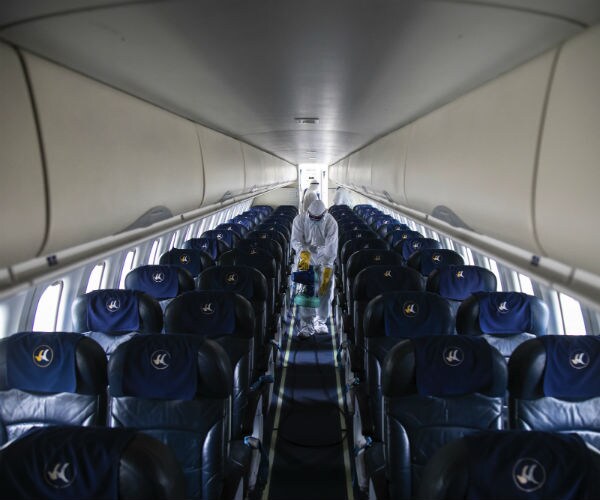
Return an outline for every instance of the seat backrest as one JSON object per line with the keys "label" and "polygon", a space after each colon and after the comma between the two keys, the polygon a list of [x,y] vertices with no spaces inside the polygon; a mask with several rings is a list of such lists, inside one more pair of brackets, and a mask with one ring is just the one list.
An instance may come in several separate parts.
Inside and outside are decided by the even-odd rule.
{"label": "seat backrest", "polygon": [[453,319],[450,306],[446,300],[435,294],[416,291],[404,291],[402,292],[386,292],[371,300],[365,308],[363,326],[365,338],[364,362],[365,390],[370,400],[371,414],[367,417],[372,417],[373,434],[376,439],[383,440],[383,418],[381,401],[381,371],[383,362],[390,349],[403,339],[435,335],[449,335],[453,333]]}
{"label": "seat backrest", "polygon": [[467,265],[457,265],[435,270],[427,277],[426,290],[440,295],[449,301],[455,314],[462,301],[466,299],[472,294],[479,292],[496,292],[497,280],[495,274],[491,271],[483,267]]}
{"label": "seat backrest", "polygon": [[418,251],[428,249],[437,249],[441,248],[440,242],[432,238],[424,238],[419,236],[419,237],[408,238],[403,240],[395,246],[396,251],[400,250],[404,261],[408,261],[408,260],[412,254]]}
{"label": "seat backrest", "polygon": [[223,265],[204,270],[199,278],[198,290],[222,290],[236,293],[247,299],[252,304],[255,320],[254,344],[255,349],[254,370],[253,381],[257,374],[265,371],[265,362],[269,347],[266,331],[266,307],[268,296],[268,291],[266,279],[258,270],[247,266],[229,266]]}
{"label": "seat backrest", "polygon": [[402,261],[401,256],[397,253],[391,250],[367,249],[363,249],[352,254],[347,260],[345,272],[346,274],[344,283],[346,299],[349,306],[353,303],[353,283],[356,276],[360,271],[367,267],[374,265],[401,265]]}
{"label": "seat backrest", "polygon": [[205,269],[214,265],[214,261],[205,253],[199,250],[191,249],[180,249],[174,248],[162,254],[159,261],[159,264],[179,267],[189,272],[192,277],[195,278]]}
{"label": "seat backrest", "polygon": [[109,426],[114,427],[134,428],[163,442],[171,448],[184,472],[187,489],[185,496],[189,498],[216,499],[220,498],[223,486],[229,417],[228,409],[233,377],[228,357],[222,348],[214,342],[199,336],[181,335],[149,335],[136,337],[119,346],[110,360],[108,368],[109,390]]}
{"label": "seat backrest", "polygon": [[493,432],[489,431],[452,441],[437,451],[425,468],[416,499],[441,500],[459,498],[556,498],[571,500],[596,497],[598,478],[600,474],[600,456],[597,451],[589,449],[577,435],[562,435],[546,432],[524,431],[511,431]]}
{"label": "seat backrest", "polygon": [[214,229],[212,230],[208,230],[202,233],[201,237],[203,237],[217,240],[221,246],[220,247],[221,252],[229,250],[234,248],[241,239],[239,235],[235,231],[227,229]]}
{"label": "seat backrest", "polygon": [[237,265],[253,267],[262,273],[266,280],[268,289],[267,310],[267,327],[269,335],[273,335],[275,327],[275,309],[276,287],[278,275],[277,274],[277,264],[275,258],[270,254],[264,250],[256,248],[245,249],[237,248],[222,255],[219,261],[219,265]]}
{"label": "seat backrest", "polygon": [[409,239],[424,238],[422,234],[409,228],[404,228],[402,229],[397,229],[392,231],[387,234],[386,238],[391,248],[396,249],[401,252],[404,241]]}
{"label": "seat backrest", "polygon": [[255,418],[249,412],[250,387],[252,383],[253,363],[256,357],[254,345],[255,319],[252,304],[242,296],[231,291],[212,290],[189,292],[178,297],[170,303],[165,311],[165,333],[191,334],[213,339],[227,352],[234,374],[232,412],[232,437],[239,438],[247,430],[249,423]]}
{"label": "seat backrest", "polygon": [[180,294],[195,289],[195,283],[193,278],[190,273],[180,267],[163,265],[144,265],[131,270],[127,275],[125,279],[125,288],[129,290],[134,290],[146,293],[160,302],[163,307],[172,299]]}
{"label": "seat backrest", "polygon": [[391,498],[411,498],[417,491],[424,466],[436,450],[451,440],[483,430],[502,429],[502,402],[507,386],[507,373],[506,362],[499,352],[481,339],[452,336],[432,336],[403,341],[392,349],[384,361],[382,380],[384,402],[386,467]]}
{"label": "seat backrest", "polygon": [[410,227],[405,224],[403,224],[398,221],[391,222],[381,225],[377,230],[377,234],[381,237],[387,240],[389,234],[395,231],[403,231],[410,230]]}
{"label": "seat backrest", "polygon": [[131,290],[109,289],[92,291],[79,296],[73,302],[71,313],[74,330],[92,338],[101,345],[109,357],[119,344],[127,340],[137,333],[161,333],[163,325],[163,314],[159,303],[149,295],[143,292]]}
{"label": "seat backrest", "polygon": [[351,363],[352,371],[362,373],[364,369],[364,335],[363,326],[364,314],[367,304],[374,298],[382,293],[396,291],[423,291],[422,281],[419,273],[403,266],[395,265],[377,265],[367,267],[359,272],[354,280],[353,289],[353,300],[352,311],[353,327],[350,333],[353,346],[351,350]]}
{"label": "seat backrest", "polygon": [[223,229],[227,230],[232,231],[238,235],[240,239],[244,238],[249,231],[247,228],[240,224],[230,223],[222,223],[217,225],[215,229]]}
{"label": "seat backrest", "polygon": [[600,423],[598,419],[600,412],[600,338],[593,336],[575,336],[551,335],[528,340],[515,349],[509,360],[509,419],[511,427],[516,429],[564,432],[576,432],[585,440],[595,447],[600,448]]}
{"label": "seat backrest", "polygon": [[388,245],[383,239],[372,237],[374,238],[362,238],[350,240],[348,241],[342,246],[340,254],[340,261],[342,268],[346,265],[349,258],[356,251],[364,249],[375,249],[388,250]]}
{"label": "seat backrest", "polygon": [[534,296],[518,292],[481,292],[473,295],[463,301],[457,312],[456,321],[456,330],[460,335],[482,336],[508,358],[516,347],[527,340],[546,334],[549,320],[549,313],[548,308],[542,300]]}
{"label": "seat backrest", "polygon": [[203,237],[193,238],[187,240],[182,243],[182,249],[193,249],[198,250],[203,252],[214,262],[217,260],[222,252],[223,247],[219,245],[217,240],[209,238]]}
{"label": "seat backrest", "polygon": [[104,424],[106,409],[106,356],[101,347],[94,341],[81,334],[57,332],[48,333],[36,332],[21,332],[0,340],[0,390],[0,441],[4,443],[21,435],[33,427],[62,424],[87,426]]}
{"label": "seat backrest", "polygon": [[254,249],[257,249],[268,253],[275,259],[276,265],[276,276],[275,285],[277,291],[282,287],[283,276],[285,271],[284,254],[281,245],[274,239],[272,239],[260,232],[259,233],[251,232],[248,237],[240,242],[238,246],[239,249],[244,252],[249,252]]}
{"label": "seat backrest", "polygon": [[0,482],[2,486],[2,496],[6,498],[110,498],[128,499],[149,498],[183,498],[186,493],[184,476],[172,451],[160,441],[128,429],[120,429],[56,426],[34,429],[0,451]]}
{"label": "seat backrest", "polygon": [[444,249],[424,249],[412,253],[406,263],[408,267],[410,267],[420,272],[425,278],[436,269],[444,268],[453,265],[464,265],[464,261],[461,255],[452,250]]}

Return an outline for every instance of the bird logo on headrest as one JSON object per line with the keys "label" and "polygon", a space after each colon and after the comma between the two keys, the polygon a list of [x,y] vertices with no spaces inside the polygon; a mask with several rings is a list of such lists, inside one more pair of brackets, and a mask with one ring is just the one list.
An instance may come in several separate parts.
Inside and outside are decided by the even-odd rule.
{"label": "bird logo on headrest", "polygon": [[374,256],[373,260],[376,262],[382,261],[381,260],[381,256],[382,255],[378,254]]}
{"label": "bird logo on headrest", "polygon": [[434,254],[432,257],[432,261],[437,263],[441,262],[441,255],[439,254]]}
{"label": "bird logo on headrest", "polygon": [[171,358],[170,352],[161,349],[153,352],[150,359],[152,367],[158,370],[163,370],[169,367]]}
{"label": "bird logo on headrest", "polygon": [[222,240],[224,236],[223,233],[218,233],[217,232],[216,237],[218,240]]}
{"label": "bird logo on headrest", "polygon": [[121,305],[120,306],[120,301],[118,298],[112,297],[107,300],[106,305],[106,309],[111,313],[115,312],[120,309]]}
{"label": "bird logo on headrest", "polygon": [[456,272],[455,277],[458,279],[463,279],[464,277],[464,271],[462,270],[460,270]]}
{"label": "bird logo on headrest", "polygon": [[34,349],[33,354],[33,361],[38,367],[45,368],[49,366],[52,362],[54,356],[53,349],[47,345],[40,345]]}
{"label": "bird logo on headrest", "polygon": [[449,366],[454,367],[458,366],[463,363],[464,358],[464,354],[461,348],[455,347],[449,347],[444,350],[443,355],[443,359],[445,363]]}
{"label": "bird logo on headrest", "polygon": [[417,249],[421,248],[422,244],[421,242],[417,240],[412,242],[412,247],[413,249]]}
{"label": "bird logo on headrest", "polygon": [[71,463],[66,461],[62,462],[55,462],[51,467],[46,467],[44,477],[45,482],[54,488],[61,489],[70,486],[75,478],[75,475],[72,469]]}
{"label": "bird logo on headrest", "polygon": [[190,256],[187,254],[182,254],[179,259],[181,264],[182,264],[186,265],[190,263]]}
{"label": "bird logo on headrest", "polygon": [[584,351],[577,351],[570,355],[569,360],[570,365],[574,368],[580,370],[578,369],[583,369],[588,366],[590,361],[590,357],[588,353]]}
{"label": "bird logo on headrest", "polygon": [[391,278],[392,276],[392,270],[386,270],[383,275],[386,278]]}
{"label": "bird logo on headrest", "polygon": [[161,283],[165,280],[165,276],[164,272],[159,271],[152,274],[152,280],[156,283]]}
{"label": "bird logo on headrest", "polygon": [[204,314],[210,315],[214,313],[214,308],[212,303],[206,303],[202,306],[201,311]]}
{"label": "bird logo on headrest", "polygon": [[225,278],[227,284],[235,284],[238,280],[238,278],[237,273],[231,272],[233,273],[228,273]]}
{"label": "bird logo on headrest", "polygon": [[507,301],[503,301],[499,304],[498,308],[498,312],[503,313],[508,313],[509,311],[509,309],[507,305]]}
{"label": "bird logo on headrest", "polygon": [[419,307],[418,309],[418,304],[414,302],[406,302],[403,306],[403,312],[405,316],[409,317],[413,317],[417,315],[418,313]]}
{"label": "bird logo on headrest", "polygon": [[544,485],[546,478],[546,473],[542,464],[535,459],[531,458],[520,458],[515,464],[513,468],[513,480],[518,489],[527,493],[535,491],[539,489]]}

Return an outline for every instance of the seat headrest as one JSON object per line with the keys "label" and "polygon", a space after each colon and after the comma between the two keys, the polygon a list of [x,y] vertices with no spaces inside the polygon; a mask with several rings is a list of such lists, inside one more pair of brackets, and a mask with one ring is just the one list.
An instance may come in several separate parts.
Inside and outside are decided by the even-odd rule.
{"label": "seat headrest", "polygon": [[174,248],[161,255],[159,262],[162,265],[168,265],[181,268],[189,272],[192,277],[197,277],[205,267],[209,267],[212,263],[206,258],[206,254],[198,250],[190,249],[178,249]]}
{"label": "seat headrest", "polygon": [[401,265],[401,258],[399,254],[391,250],[369,249],[362,249],[352,254],[347,261],[347,276],[353,278],[358,272],[367,267],[373,265]]}
{"label": "seat headrest", "polygon": [[182,245],[182,249],[194,249],[202,251],[208,255],[213,261],[216,260],[219,254],[218,242],[216,239],[206,238],[200,237],[202,238],[194,238],[184,241]]}
{"label": "seat headrest", "polygon": [[423,291],[423,286],[420,274],[414,270],[398,265],[373,265],[362,270],[355,276],[353,287],[353,299],[357,301],[369,300],[385,292],[396,291]]}
{"label": "seat headrest", "polygon": [[236,236],[234,232],[224,229],[215,229],[206,231],[200,236],[203,238],[207,238],[219,241],[226,245],[229,248],[233,248],[236,240]]}
{"label": "seat headrest", "polygon": [[445,268],[434,270],[429,276],[427,282],[427,290],[439,294],[443,297],[450,300],[461,301],[473,294],[477,292],[496,292],[497,280],[493,272],[483,267],[467,265],[452,265]]}
{"label": "seat headrest", "polygon": [[252,306],[249,301],[242,296],[233,292],[216,290],[208,291],[194,291],[185,293],[172,300],[165,310],[165,332],[172,333],[194,334],[206,336],[225,335],[233,335],[250,338],[253,336],[255,319]]}
{"label": "seat headrest", "polygon": [[[122,332],[138,331],[140,328],[139,297],[137,292],[133,290],[104,289],[90,292],[80,297],[73,307],[73,319],[77,329],[83,331]],[[83,302],[80,306],[79,301]],[[83,317],[85,314],[85,322]]]}
{"label": "seat headrest", "polygon": [[406,240],[420,238],[424,238],[424,236],[419,232],[408,229],[401,230],[392,231],[388,236],[390,244],[394,248],[398,246],[403,244]]}
{"label": "seat headrest", "polygon": [[163,300],[173,298],[181,292],[186,290],[180,290],[180,284],[179,273],[187,273],[180,268],[166,265],[145,265],[136,268],[129,272],[125,279],[125,287],[130,290],[140,291],[148,294],[158,300]]}
{"label": "seat headrest", "polygon": [[424,276],[427,276],[436,269],[444,268],[453,265],[464,265],[464,261],[461,255],[452,250],[444,249],[424,249],[413,253],[409,258],[406,265],[417,270]]}
{"label": "seat headrest", "polygon": [[150,399],[173,400],[191,400],[201,396],[215,398],[227,397],[231,390],[231,368],[227,355],[220,346],[209,340],[194,335],[146,335],[133,338],[119,346],[110,358],[108,369],[110,395],[114,397],[130,396]]}
{"label": "seat headrest", "polygon": [[76,333],[54,333],[22,332],[10,336],[0,341],[0,348],[3,352],[2,355],[6,361],[6,389],[16,388],[21,390],[42,393],[75,393],[77,389],[77,368],[76,349],[80,341],[87,339],[84,335]]}
{"label": "seat headrest", "polygon": [[2,466],[0,470],[0,482],[2,486],[2,495],[8,498],[119,498],[119,472],[120,459],[124,451],[136,434],[133,430],[125,429],[61,427],[49,427],[33,429],[0,451]]}
{"label": "seat headrest", "polygon": [[[372,300],[367,307],[365,314],[365,336],[385,336],[397,338],[414,338],[429,335],[444,335],[453,333],[453,320],[451,307],[447,301],[437,295],[426,292],[406,292],[387,292]],[[369,323],[380,323],[381,329],[374,329]]]}
{"label": "seat headrest", "polygon": [[266,300],[268,295],[267,283],[265,277],[257,269],[247,266],[238,266],[222,265],[208,269],[201,273],[199,280],[199,289],[204,290],[224,290],[237,293],[249,300],[260,301]]}
{"label": "seat headrest", "polygon": [[408,260],[412,254],[418,251],[428,249],[440,249],[440,242],[432,238],[415,237],[417,238],[408,238],[403,241],[402,246],[402,256],[404,260]]}
{"label": "seat headrest", "polygon": [[493,292],[477,294],[477,299],[479,307],[479,327],[484,334],[513,334],[525,332],[543,336],[546,332],[549,317],[547,306],[537,297],[517,292]]}

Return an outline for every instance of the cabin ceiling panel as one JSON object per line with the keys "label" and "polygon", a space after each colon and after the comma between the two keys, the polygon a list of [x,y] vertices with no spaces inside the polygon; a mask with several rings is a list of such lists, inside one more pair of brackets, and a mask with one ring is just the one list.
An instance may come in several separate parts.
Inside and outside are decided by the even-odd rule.
{"label": "cabin ceiling panel", "polygon": [[[583,29],[581,25],[598,19],[600,1],[500,1],[492,3],[484,1],[390,1],[329,0],[242,2],[200,2],[192,0],[141,2],[79,1],[5,1],[0,8],[1,38],[195,121],[248,142],[294,163],[306,161],[306,151],[315,151],[316,161],[331,163],[379,137],[423,115],[542,52]],[[296,124],[293,117],[319,117],[318,125],[309,126]]]}

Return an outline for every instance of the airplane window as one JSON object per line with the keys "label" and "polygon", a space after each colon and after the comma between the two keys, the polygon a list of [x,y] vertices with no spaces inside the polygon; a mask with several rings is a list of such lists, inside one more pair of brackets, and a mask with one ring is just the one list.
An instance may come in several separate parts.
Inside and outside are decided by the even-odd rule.
{"label": "airplane window", "polygon": [[44,291],[39,299],[34,318],[33,331],[56,331],[56,327],[59,307],[63,285],[63,281],[57,281],[48,286]]}
{"label": "airplane window", "polygon": [[102,262],[95,266],[90,274],[86,290],[86,294],[92,291],[97,290],[101,288],[102,280],[105,269],[106,263]]}
{"label": "airplane window", "polygon": [[156,239],[153,243],[149,257],[148,262],[148,264],[157,264],[157,253],[160,240]]}
{"label": "airplane window", "polygon": [[524,275],[519,273],[518,278],[520,286],[522,292],[527,294],[534,295],[533,287],[531,279]]}
{"label": "airplane window", "polygon": [[193,238],[193,235],[196,224],[190,224],[187,228],[184,240],[185,241],[189,239]]}
{"label": "airplane window", "polygon": [[123,266],[121,273],[120,280],[119,288],[124,290],[125,286],[125,279],[127,275],[132,268],[135,255],[136,251],[132,250],[127,253]]}
{"label": "airplane window", "polygon": [[502,283],[497,263],[494,259],[488,258],[487,259],[488,263],[487,267],[494,273],[497,279],[497,291],[503,291]]}
{"label": "airplane window", "polygon": [[567,295],[562,293],[559,293],[560,306],[561,308],[565,334],[570,335],[585,335],[586,331],[581,307],[578,301]]}
{"label": "airplane window", "polygon": [[202,234],[206,225],[206,218],[204,219],[202,219],[199,225],[198,231],[197,233],[197,237],[201,237]]}
{"label": "airplane window", "polygon": [[169,245],[169,250],[174,248],[176,246],[177,240],[179,236],[179,231],[176,231],[174,232]]}
{"label": "airplane window", "polygon": [[431,238],[436,240],[439,241],[440,241],[440,237],[436,231],[430,230],[429,229],[429,234]]}
{"label": "airplane window", "polygon": [[443,237],[443,244],[444,248],[451,250],[455,250],[455,248],[454,241],[447,237]]}
{"label": "airplane window", "polygon": [[0,338],[4,338],[5,337],[8,330],[9,313],[9,309],[6,305],[2,304],[0,304]]}
{"label": "airplane window", "polygon": [[468,265],[474,265],[474,258],[471,249],[465,246],[464,248],[465,250],[465,259]]}

